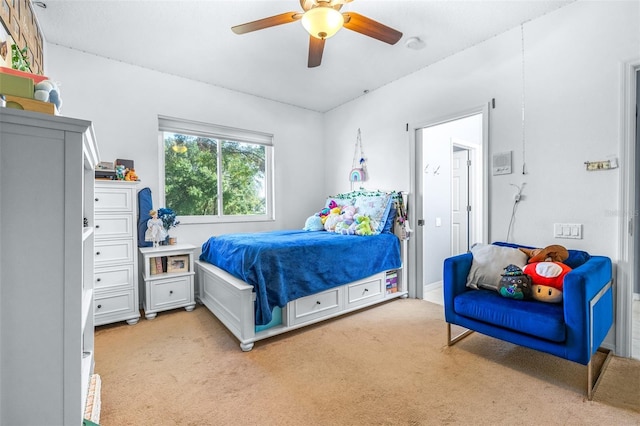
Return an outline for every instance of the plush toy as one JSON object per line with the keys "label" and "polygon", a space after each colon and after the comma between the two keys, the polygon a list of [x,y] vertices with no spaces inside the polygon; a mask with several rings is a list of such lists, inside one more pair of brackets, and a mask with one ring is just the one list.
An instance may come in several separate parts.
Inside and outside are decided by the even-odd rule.
{"label": "plush toy", "polygon": [[330,215],[331,211],[337,207],[339,207],[335,200],[331,200],[327,207],[323,208],[318,214],[321,219],[323,224],[325,223],[328,216]]}
{"label": "plush toy", "polygon": [[127,181],[138,181],[139,179],[134,169],[128,169],[128,171],[126,172],[124,180]]}
{"label": "plush toy", "polygon": [[560,245],[551,245],[544,248],[532,249],[522,248],[518,248],[523,252],[529,257],[528,263],[541,262],[547,261],[558,262],[563,262],[570,256],[566,248]]}
{"label": "plush toy", "polygon": [[522,269],[515,265],[511,264],[504,268],[504,272],[498,286],[497,290],[501,296],[518,300],[528,299],[532,297],[532,289],[531,278],[523,273]]}
{"label": "plush toy", "polygon": [[[334,232],[337,233],[344,235],[350,235],[355,234],[355,227],[353,227],[345,221],[337,222]],[[352,224],[354,223],[353,221]]]}
{"label": "plush toy", "polygon": [[365,215],[356,214],[354,218],[356,223],[355,232],[356,235],[373,235],[373,229],[371,228],[370,217]]}
{"label": "plush toy", "polygon": [[306,219],[304,227],[303,230],[308,231],[320,231],[324,230],[324,226],[322,222],[322,220],[319,215],[316,214]]}
{"label": "plush toy", "polygon": [[351,205],[347,205],[347,206],[342,207],[342,222],[344,222],[347,226],[351,225],[354,221],[354,216],[356,212],[356,207]]}
{"label": "plush toy", "polygon": [[560,262],[536,262],[527,264],[522,271],[531,277],[532,283],[532,296],[534,299],[542,302],[555,303],[561,302],[563,298],[563,284],[564,276],[571,271],[571,268]]}
{"label": "plush toy", "polygon": [[57,85],[54,81],[50,80],[44,80],[34,85],[34,99],[44,102],[52,103],[60,110],[62,102],[60,95],[59,89]]}
{"label": "plush toy", "polygon": [[324,224],[324,229],[330,232],[334,232],[336,224],[341,221],[341,209],[338,205],[338,207],[332,208],[328,216],[325,217]]}

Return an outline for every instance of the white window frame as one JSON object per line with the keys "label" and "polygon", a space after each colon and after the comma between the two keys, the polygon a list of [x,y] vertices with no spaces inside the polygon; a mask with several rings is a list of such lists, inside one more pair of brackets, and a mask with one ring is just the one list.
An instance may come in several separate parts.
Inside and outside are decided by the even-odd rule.
{"label": "white window frame", "polygon": [[[208,137],[217,139],[264,145],[266,149],[265,156],[265,183],[266,213],[262,215],[223,215],[221,190],[221,186],[218,187],[218,203],[218,215],[179,215],[179,219],[182,224],[234,223],[274,221],[274,154],[273,135],[268,133],[239,129],[230,127],[158,115],[158,122],[159,194],[160,205],[171,208],[165,204],[165,157],[163,132],[175,132],[175,133]],[[222,172],[221,168],[217,166],[218,182],[222,181],[221,176]]]}

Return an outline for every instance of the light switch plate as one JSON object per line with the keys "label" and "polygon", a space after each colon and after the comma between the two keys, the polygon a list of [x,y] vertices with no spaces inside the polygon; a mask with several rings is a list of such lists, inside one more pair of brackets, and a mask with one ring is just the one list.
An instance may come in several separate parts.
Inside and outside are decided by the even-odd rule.
{"label": "light switch plate", "polygon": [[582,239],[582,224],[568,223],[554,223],[554,238],[573,239]]}

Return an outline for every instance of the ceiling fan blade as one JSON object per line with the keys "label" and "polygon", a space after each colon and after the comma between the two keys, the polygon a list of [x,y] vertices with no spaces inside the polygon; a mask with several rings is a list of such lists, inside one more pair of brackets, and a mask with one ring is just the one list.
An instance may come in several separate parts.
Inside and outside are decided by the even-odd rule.
{"label": "ceiling fan blade", "polygon": [[320,39],[310,36],[308,66],[310,68],[319,66],[321,63],[324,47],[325,39]]}
{"label": "ceiling fan blade", "polygon": [[394,29],[369,18],[354,12],[343,12],[344,20],[344,27],[348,29],[376,39],[392,45],[399,41],[403,34],[400,32]]}
{"label": "ceiling fan blade", "polygon": [[294,12],[287,12],[281,14],[246,23],[235,26],[231,28],[234,33],[239,34],[244,34],[250,32],[297,21],[302,17],[302,13]]}

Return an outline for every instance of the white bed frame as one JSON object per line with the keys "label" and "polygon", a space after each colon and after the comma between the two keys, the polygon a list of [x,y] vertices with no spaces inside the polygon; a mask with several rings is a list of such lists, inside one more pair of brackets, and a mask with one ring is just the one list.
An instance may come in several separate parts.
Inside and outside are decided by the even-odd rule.
{"label": "white bed frame", "polygon": [[[254,302],[256,297],[252,286],[210,263],[197,260],[195,264],[197,287],[197,301],[205,305],[229,330],[240,342],[240,348],[244,351],[250,351],[257,341],[290,331],[350,312],[397,298],[404,298],[408,296],[406,270],[404,266],[397,270],[382,272],[364,279],[291,301],[282,310],[282,323],[261,331],[255,332]],[[386,288],[387,273],[397,272],[397,292],[387,293]],[[407,241],[401,241],[401,258],[406,260]]]}

